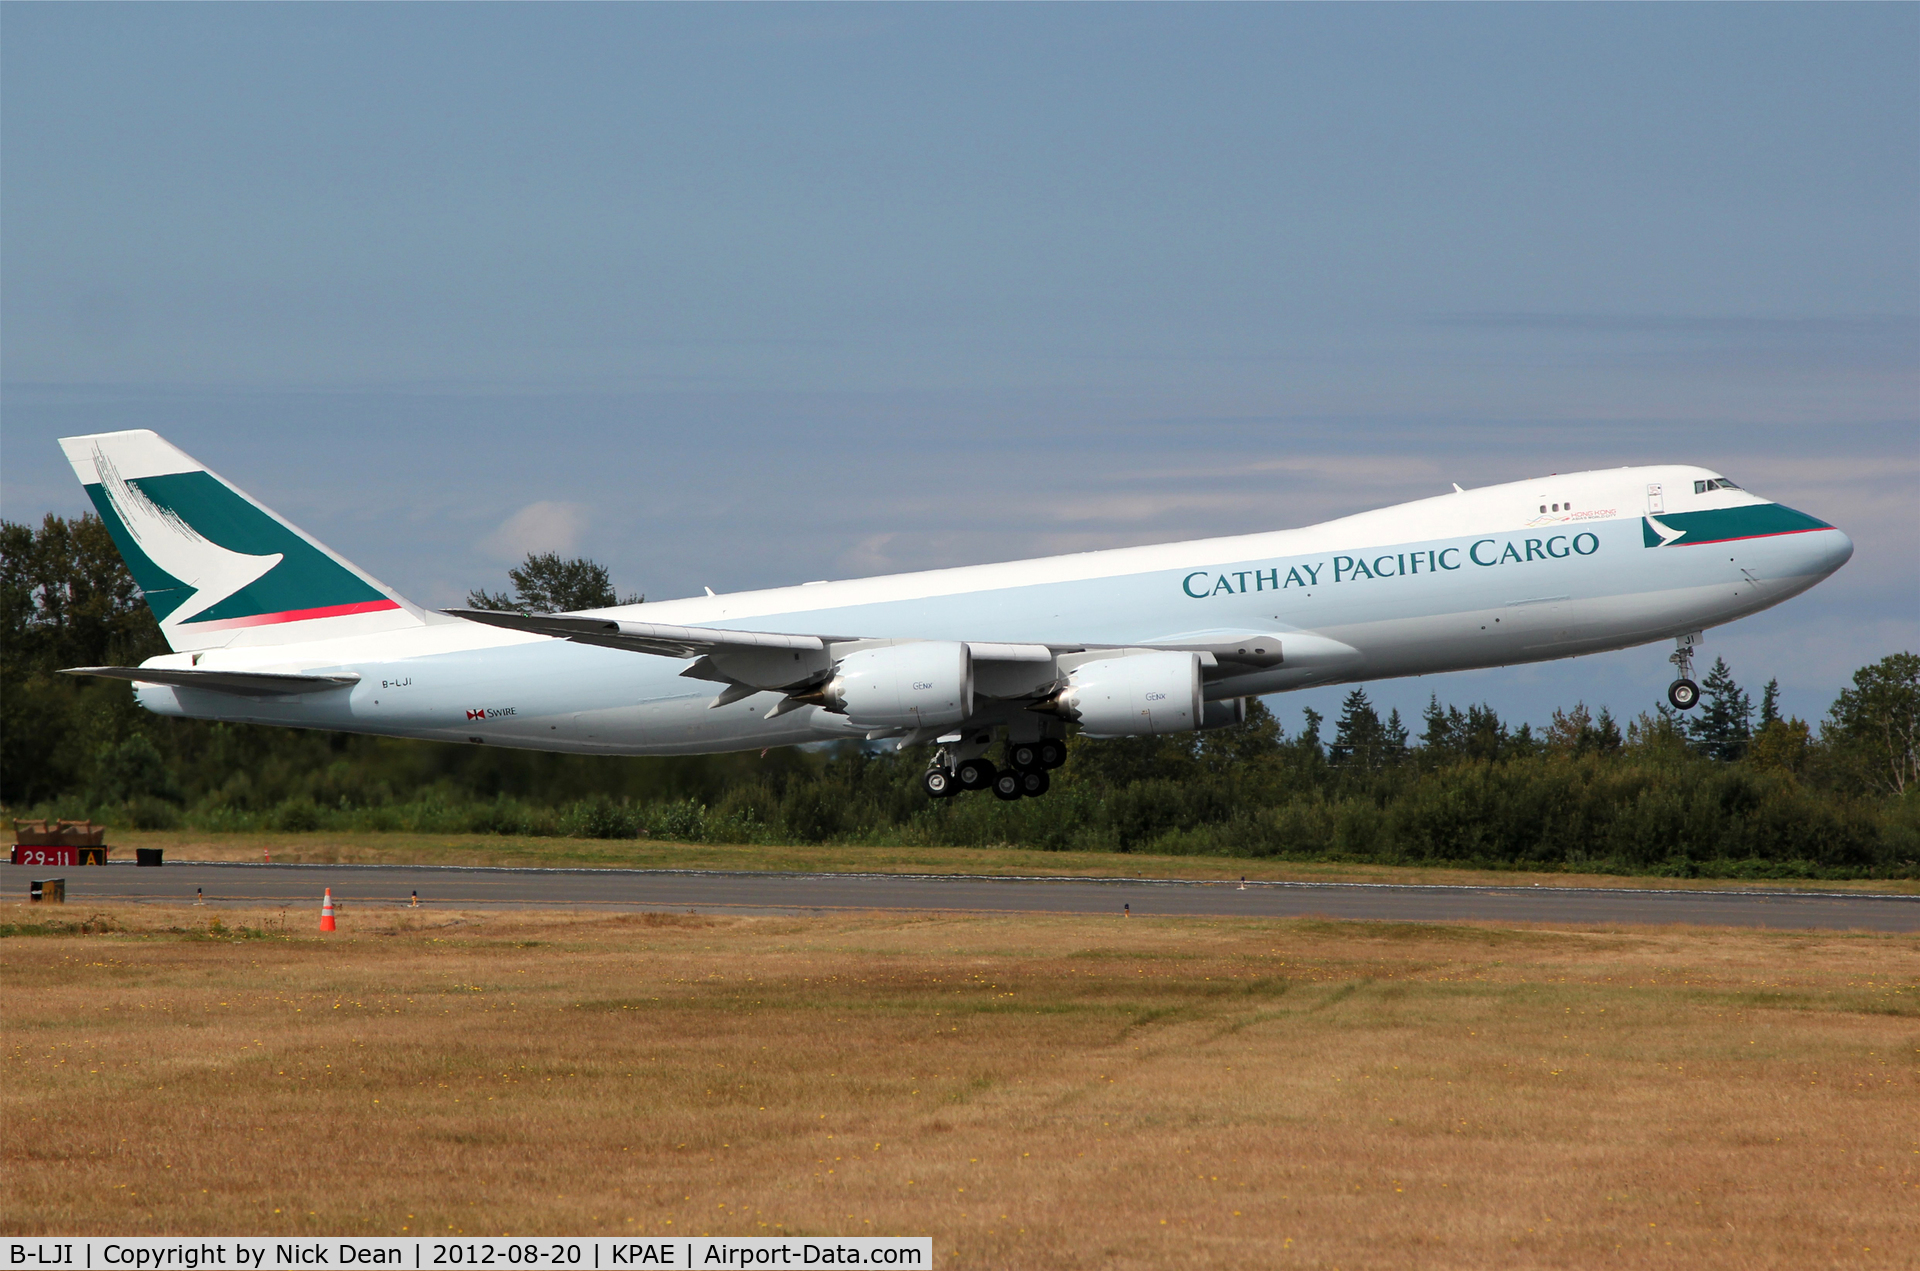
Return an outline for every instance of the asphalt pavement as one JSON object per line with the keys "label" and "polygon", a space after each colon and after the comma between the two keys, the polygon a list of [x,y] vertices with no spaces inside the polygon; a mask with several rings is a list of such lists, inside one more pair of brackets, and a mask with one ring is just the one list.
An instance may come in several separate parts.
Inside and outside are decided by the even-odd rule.
{"label": "asphalt pavement", "polygon": [[995,913],[1020,912],[1163,916],[1323,917],[1366,920],[1664,924],[1901,932],[1920,931],[1920,897],[1820,892],[1269,882],[1216,882],[654,870],[498,868],[171,862],[159,868],[119,864],[53,870],[0,863],[0,896],[25,900],[30,878],[65,877],[68,907],[106,901],[191,903],[199,890],[208,904],[317,908],[328,886],[346,914],[359,906],[406,906],[416,895],[427,908],[562,908],[795,914],[878,910]]}

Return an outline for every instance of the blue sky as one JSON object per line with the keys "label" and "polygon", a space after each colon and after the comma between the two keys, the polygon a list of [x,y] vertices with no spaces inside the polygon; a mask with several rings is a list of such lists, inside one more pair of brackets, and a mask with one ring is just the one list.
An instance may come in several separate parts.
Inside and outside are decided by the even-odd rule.
{"label": "blue sky", "polygon": [[[1920,642],[1920,8],[1909,6],[10,6],[0,11],[0,511],[15,521],[84,507],[51,439],[69,432],[153,426],[371,571],[426,603],[453,603],[528,547],[582,552],[610,564],[623,587],[666,596],[1292,525],[1447,489],[1624,462],[1699,461],[1850,530],[1854,563],[1813,593],[1708,637],[1746,683],[1779,676],[1794,711],[1817,716],[1854,666]],[[1580,696],[1628,715],[1651,704],[1669,677],[1662,648],[1372,687],[1387,704],[1482,700],[1533,721]]]}

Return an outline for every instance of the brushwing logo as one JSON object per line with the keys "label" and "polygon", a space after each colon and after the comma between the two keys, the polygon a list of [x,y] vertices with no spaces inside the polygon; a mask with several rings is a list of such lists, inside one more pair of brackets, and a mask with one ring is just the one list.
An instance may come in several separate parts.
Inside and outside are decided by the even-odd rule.
{"label": "brushwing logo", "polygon": [[399,602],[303,535],[201,468],[130,477],[120,470],[126,460],[107,437],[88,456],[97,474],[85,487],[170,643],[201,640],[209,632],[401,609]]}
{"label": "brushwing logo", "polygon": [[1674,529],[1652,515],[1646,515],[1644,519],[1647,533],[1644,537],[1645,545],[1649,547],[1670,545],[1686,535],[1687,531],[1683,529]]}
{"label": "brushwing logo", "polygon": [[193,589],[192,595],[180,601],[163,618],[169,623],[186,622],[261,578],[284,560],[283,553],[253,555],[232,551],[209,541],[174,511],[157,505],[140,489],[123,478],[102,448],[94,447],[93,456],[102,489],[122,525],[146,557],[163,573]]}

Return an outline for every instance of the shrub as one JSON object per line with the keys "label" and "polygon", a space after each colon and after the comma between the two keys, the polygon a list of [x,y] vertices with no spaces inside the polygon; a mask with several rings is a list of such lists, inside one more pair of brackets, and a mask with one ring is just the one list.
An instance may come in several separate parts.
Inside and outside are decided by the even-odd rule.
{"label": "shrub", "polygon": [[631,839],[639,836],[641,829],[639,820],[631,808],[615,802],[606,795],[597,795],[574,804],[564,822],[566,832],[581,837],[604,839]]}
{"label": "shrub", "polygon": [[647,833],[652,837],[671,841],[700,842],[706,838],[708,811],[704,805],[690,798],[679,802],[655,805],[649,809],[646,819]]}
{"label": "shrub", "polygon": [[301,797],[284,801],[275,810],[272,817],[272,827],[283,832],[311,832],[321,828],[322,812],[310,798]]}

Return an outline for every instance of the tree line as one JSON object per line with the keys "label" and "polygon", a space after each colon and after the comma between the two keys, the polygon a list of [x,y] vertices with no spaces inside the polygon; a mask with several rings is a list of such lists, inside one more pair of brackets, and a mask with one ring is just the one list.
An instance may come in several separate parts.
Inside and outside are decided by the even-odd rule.
{"label": "tree line", "polygon": [[[57,675],[60,667],[136,663],[166,646],[100,521],[90,515],[27,526],[0,521],[0,800],[14,816],[82,816],[144,828],[421,831],[662,838],[678,841],[1021,845],[1035,848],[1752,877],[1920,876],[1920,656],[1902,651],[1860,669],[1817,724],[1781,714],[1773,680],[1754,698],[1719,659],[1704,679],[1702,707],[1682,717],[1661,704],[1624,722],[1579,703],[1552,710],[1544,726],[1504,721],[1490,706],[1430,703],[1417,722],[1379,713],[1359,686],[1330,723],[1310,708],[1292,733],[1256,700],[1242,726],[1202,734],[1099,740],[1076,736],[1048,799],[1002,803],[983,793],[932,802],[918,788],[928,753],[866,744],[673,759],[576,756],[168,719],[141,711],[126,684]],[[537,612],[613,605],[616,592],[603,566],[544,554],[510,571],[511,593],[474,592],[474,605]]]}

